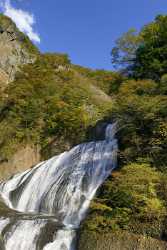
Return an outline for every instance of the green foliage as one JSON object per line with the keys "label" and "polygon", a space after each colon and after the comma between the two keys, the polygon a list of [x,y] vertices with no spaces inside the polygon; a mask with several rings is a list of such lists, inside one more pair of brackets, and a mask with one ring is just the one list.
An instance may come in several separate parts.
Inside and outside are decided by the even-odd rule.
{"label": "green foliage", "polygon": [[136,77],[143,78],[149,78],[153,79],[158,80],[160,79],[162,75],[166,73],[167,63],[166,57],[167,55],[167,47],[166,43],[167,35],[167,16],[166,16],[161,15],[156,17],[155,21],[147,25],[141,30],[141,34],[143,38],[143,43],[139,47],[136,54],[136,57],[134,65],[134,74]]}
{"label": "green foliage", "polygon": [[[101,70],[93,70],[71,64],[67,54],[39,54],[35,46],[30,42],[28,38],[17,30],[18,38],[30,53],[37,55],[35,63],[23,66],[16,76],[15,81],[8,86],[4,93],[0,95],[0,160],[8,160],[22,144],[32,143],[40,145],[43,152],[47,152],[54,144],[63,151],[66,145],[71,146],[88,140],[88,132],[101,119],[118,122],[119,156],[120,170],[114,173],[110,179],[103,185],[96,199],[91,205],[91,211],[84,225],[85,228],[94,231],[105,231],[122,229],[155,237],[160,237],[167,232],[165,224],[167,213],[166,207],[167,203],[167,183],[166,179],[167,155],[167,74],[166,70],[167,62],[167,16],[158,16],[153,23],[146,25],[138,34],[135,30],[131,30],[118,39],[112,52],[113,63],[117,64],[119,69],[123,66],[131,77],[130,79],[116,72]],[[0,14],[0,27],[8,27],[12,23],[9,19]]]}
{"label": "green foliage", "polygon": [[20,42],[22,46],[23,49],[26,49],[29,54],[33,56],[39,56],[40,53],[38,49],[30,40],[28,36],[19,31],[18,30],[17,38]]}
{"label": "green foliage", "polygon": [[112,60],[114,64],[118,65],[119,68],[123,68],[128,74],[136,78],[146,79],[146,78],[155,80],[159,81],[164,74],[166,74],[167,62],[167,46],[166,42],[167,36],[167,15],[160,15],[155,18],[155,20],[149,24],[145,25],[138,34],[134,29],[129,31],[116,41],[116,45],[112,51]]}
{"label": "green foliage", "polygon": [[26,143],[41,144],[42,151],[53,141],[61,139],[63,142],[67,141],[71,146],[77,144],[86,140],[87,132],[87,127],[95,125],[96,121],[102,118],[110,105],[110,102],[106,101],[102,103],[97,102],[93,92],[90,89],[90,84],[86,82],[84,78],[79,75],[75,71],[70,69],[70,62],[67,55],[55,54],[47,54],[39,56],[34,64],[29,64],[22,67],[21,71],[17,73],[15,81],[9,85],[4,94],[7,97],[1,101],[0,108],[0,132],[1,136],[0,141],[0,152],[2,159],[7,159],[14,153],[17,146]]}
{"label": "green foliage", "polygon": [[163,94],[167,95],[167,74],[163,74],[165,75],[162,75],[161,80],[160,80],[158,88],[160,93]]}
{"label": "green foliage", "polygon": [[122,81],[123,81],[124,77],[120,74],[115,72],[103,70],[93,70],[74,65],[73,68],[76,69],[79,74],[87,78],[87,80],[105,92],[106,94],[111,95],[117,93]]}
{"label": "green foliage", "polygon": [[124,229],[137,233],[140,233],[155,237],[160,237],[161,232],[162,228],[163,222],[167,213],[165,203],[159,193],[161,189],[160,184],[162,181],[162,176],[159,172],[152,168],[147,164],[131,164],[124,167],[118,172],[114,172],[110,180],[107,181],[102,187],[95,201],[93,202],[91,211],[87,220],[84,227],[90,230],[102,232],[101,231]]}
{"label": "green foliage", "polygon": [[63,66],[68,68],[68,67],[70,64],[70,60],[67,54],[53,53],[45,53],[44,57],[42,58],[45,60],[45,64],[47,68],[48,66],[54,68],[52,69]]}
{"label": "green foliage", "polygon": [[143,40],[142,36],[138,34],[136,30],[134,29],[130,29],[129,31],[123,34],[120,38],[116,40],[116,44],[111,53],[112,58],[112,62],[116,68],[128,67],[129,69],[129,66],[133,65],[134,61],[136,57],[136,52],[140,45]]}
{"label": "green foliage", "polygon": [[116,119],[118,123],[119,153],[119,163],[122,168],[116,172],[113,173],[111,178],[104,184],[95,200],[92,204],[90,213],[86,221],[83,226],[85,230],[90,230],[94,232],[103,232],[122,230],[127,230],[130,232],[142,234],[153,237],[160,238],[167,233],[166,224],[166,217],[167,213],[166,206],[167,202],[166,191],[167,187],[166,174],[167,158],[166,154],[167,150],[167,98],[162,84],[165,84],[166,76],[164,76],[159,84],[151,80],[127,80],[120,85],[118,92],[114,97],[115,101],[110,112],[110,120]]}
{"label": "green foliage", "polygon": [[119,123],[120,130],[119,134],[120,140],[120,158],[123,163],[127,163],[135,161],[141,161],[141,159],[145,159],[158,167],[167,166],[166,147],[166,129],[167,119],[166,121],[167,113],[167,98],[165,95],[159,94],[158,86],[155,82],[148,80],[141,80],[137,81],[133,80],[129,80],[122,84],[116,97],[115,101],[115,105],[113,105],[112,115]]}

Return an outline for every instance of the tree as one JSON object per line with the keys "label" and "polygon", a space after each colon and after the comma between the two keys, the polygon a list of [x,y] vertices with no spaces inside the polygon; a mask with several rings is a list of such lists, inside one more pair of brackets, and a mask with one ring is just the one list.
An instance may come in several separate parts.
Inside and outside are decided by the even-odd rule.
{"label": "tree", "polygon": [[113,105],[112,115],[114,119],[119,121],[119,127],[121,128],[119,134],[120,140],[119,138],[120,159],[122,164],[138,161],[142,162],[144,158],[146,161],[150,162],[159,168],[166,168],[167,164],[166,150],[167,134],[166,115],[167,117],[167,98],[165,95],[161,95],[157,94],[157,86],[159,85],[151,80],[130,80],[123,83],[120,88],[118,94],[115,99],[115,105]]}
{"label": "tree", "polygon": [[116,45],[112,50],[111,54],[112,58],[112,62],[116,68],[121,69],[130,69],[130,68],[134,63],[136,56],[136,52],[140,45],[142,41],[142,37],[137,32],[135,29],[130,29],[128,32],[124,33],[121,37],[116,40]]}
{"label": "tree", "polygon": [[140,34],[143,38],[143,42],[138,48],[136,52],[136,56],[135,61],[133,67],[134,76],[138,78],[148,78],[160,81],[161,76],[165,74],[167,70],[167,42],[166,44],[167,38],[167,16],[163,16],[161,15],[156,17],[155,21],[147,25],[141,30]]}
{"label": "tree", "polygon": [[160,15],[156,17],[154,21],[144,26],[138,34],[134,29],[130,30],[126,33],[120,38],[116,41],[116,45],[113,49],[111,55],[112,53],[112,61],[119,69],[123,69],[127,74],[136,78],[137,79],[143,79],[145,78],[154,80],[159,81],[163,75],[167,73],[167,29],[167,16],[163,15]]}

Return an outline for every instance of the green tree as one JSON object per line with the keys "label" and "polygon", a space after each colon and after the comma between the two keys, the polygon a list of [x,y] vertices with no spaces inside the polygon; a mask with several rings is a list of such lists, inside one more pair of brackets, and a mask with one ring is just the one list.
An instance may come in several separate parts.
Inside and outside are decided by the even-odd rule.
{"label": "green tree", "polygon": [[17,147],[29,143],[41,145],[41,150],[46,152],[46,158],[53,154],[47,155],[47,147],[53,146],[54,142],[62,144],[57,149],[56,153],[64,150],[71,146],[78,144],[86,140],[88,127],[95,125],[96,121],[103,117],[108,110],[111,103],[110,99],[100,102],[87,78],[79,74],[77,70],[71,69],[70,61],[67,55],[61,54],[48,54],[39,55],[36,61],[32,64],[24,65],[17,74],[14,82],[9,84],[0,100],[0,150],[1,160],[9,159],[15,151]]}
{"label": "green tree", "polygon": [[130,29],[128,32],[124,33],[121,37],[116,40],[116,45],[112,50],[111,54],[112,58],[112,62],[117,69],[120,69],[124,71],[128,69],[129,72],[131,66],[133,65],[136,58],[136,52],[139,47],[141,44],[143,39],[141,35],[134,29]]}
{"label": "green tree", "polygon": [[109,180],[107,180],[101,188],[97,197],[91,206],[91,211],[85,225],[89,230],[98,231],[105,231],[122,229],[137,233],[141,233],[147,235],[160,238],[163,230],[163,222],[167,213],[165,204],[164,197],[160,195],[166,185],[166,177],[162,179],[162,174],[158,171],[147,164],[141,164],[131,163],[131,164],[124,166],[121,170],[114,172]]}
{"label": "green tree", "polygon": [[136,56],[134,66],[133,65],[134,76],[138,78],[147,78],[154,79],[159,81],[162,75],[166,73],[167,65],[167,42],[166,44],[167,36],[167,16],[160,15],[156,17],[155,21],[147,25],[142,29],[140,33],[143,38],[143,42],[142,43],[139,47],[136,52]]}
{"label": "green tree", "polygon": [[144,26],[138,33],[133,29],[129,31],[116,41],[116,45],[112,51],[112,61],[119,69],[123,69],[127,74],[136,78],[149,79],[157,80],[158,82],[165,73],[166,75],[167,65],[167,17],[166,15],[158,15],[154,21]]}
{"label": "green tree", "polygon": [[120,140],[120,158],[123,163],[137,161],[141,158],[146,158],[150,162],[160,167],[162,166],[167,167],[166,146],[166,127],[167,105],[167,96],[158,94],[157,93],[158,84],[150,80],[130,80],[123,83],[122,84],[119,90],[119,92],[115,99],[115,104],[111,113],[112,117],[119,121],[120,130],[119,134]]}

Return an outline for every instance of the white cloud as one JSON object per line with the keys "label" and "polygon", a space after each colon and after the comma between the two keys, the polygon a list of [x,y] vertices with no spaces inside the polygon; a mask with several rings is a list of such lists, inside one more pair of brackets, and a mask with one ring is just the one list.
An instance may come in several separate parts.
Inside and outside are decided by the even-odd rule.
{"label": "white cloud", "polygon": [[5,15],[9,17],[15,22],[17,26],[20,30],[28,35],[31,40],[35,42],[40,43],[40,39],[39,35],[35,32],[33,27],[35,23],[35,20],[34,15],[26,11],[24,11],[21,9],[17,9],[12,6],[10,0],[5,0],[4,4],[3,5],[3,11]]}

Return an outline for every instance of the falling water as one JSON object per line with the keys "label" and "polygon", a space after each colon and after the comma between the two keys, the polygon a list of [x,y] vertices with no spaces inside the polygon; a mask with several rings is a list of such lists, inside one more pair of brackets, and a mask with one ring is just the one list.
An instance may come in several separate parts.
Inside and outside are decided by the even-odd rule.
{"label": "falling water", "polygon": [[[1,183],[0,188],[1,195],[4,201],[9,208],[16,211],[18,215],[16,216],[0,217],[0,232],[3,238],[5,250],[74,250],[75,246],[76,230],[84,218],[90,203],[95,194],[97,189],[110,174],[112,170],[116,167],[117,151],[117,141],[115,137],[116,124],[109,124],[106,129],[105,140],[86,143],[78,145],[68,152],[63,153],[39,164],[33,168],[15,176],[6,182]],[[48,236],[48,232],[51,232]]]}

